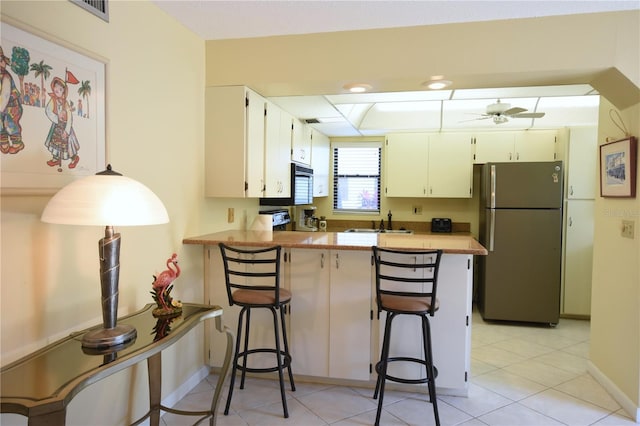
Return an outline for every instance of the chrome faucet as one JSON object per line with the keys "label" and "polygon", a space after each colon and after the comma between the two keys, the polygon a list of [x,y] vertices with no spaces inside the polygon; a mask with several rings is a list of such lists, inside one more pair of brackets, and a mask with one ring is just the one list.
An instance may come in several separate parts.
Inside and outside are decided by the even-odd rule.
{"label": "chrome faucet", "polygon": [[389,210],[388,217],[387,229],[390,230],[392,230],[392,215],[391,210]]}

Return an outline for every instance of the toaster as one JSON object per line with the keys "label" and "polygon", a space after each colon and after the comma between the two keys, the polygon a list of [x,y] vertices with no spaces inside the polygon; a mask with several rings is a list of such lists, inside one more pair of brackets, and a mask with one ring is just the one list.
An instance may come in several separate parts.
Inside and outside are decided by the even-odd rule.
{"label": "toaster", "polygon": [[452,223],[450,218],[433,218],[431,222],[431,232],[438,233],[452,233]]}

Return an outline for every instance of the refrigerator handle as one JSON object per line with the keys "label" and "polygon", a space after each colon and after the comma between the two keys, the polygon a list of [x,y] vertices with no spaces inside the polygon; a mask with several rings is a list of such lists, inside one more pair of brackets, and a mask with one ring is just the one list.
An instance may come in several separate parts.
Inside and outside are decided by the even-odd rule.
{"label": "refrigerator handle", "polygon": [[490,208],[494,209],[496,206],[495,200],[496,192],[496,166],[491,164],[490,169]]}
{"label": "refrigerator handle", "polygon": [[496,215],[495,209],[490,209],[490,219],[489,240],[489,251],[492,252],[494,251],[495,223],[495,213]]}

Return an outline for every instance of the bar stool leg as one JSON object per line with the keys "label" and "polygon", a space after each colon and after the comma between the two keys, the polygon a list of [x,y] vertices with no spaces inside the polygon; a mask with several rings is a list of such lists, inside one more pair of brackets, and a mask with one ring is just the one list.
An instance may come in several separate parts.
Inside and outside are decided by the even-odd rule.
{"label": "bar stool leg", "polygon": [[[282,328],[283,339],[284,343],[285,352],[289,357],[290,355],[287,336],[286,332],[285,317],[284,309],[280,307],[280,313]],[[288,368],[288,372],[291,388],[292,391],[296,391],[291,367],[291,363],[289,360]]]}
{"label": "bar stool leg", "polygon": [[426,368],[426,372],[428,380],[428,390],[430,399],[433,409],[436,426],[440,426],[439,414],[438,412],[436,392],[435,381],[435,374],[433,362],[431,339],[430,324],[429,319],[423,315],[422,318],[423,340],[425,354]]}
{"label": "bar stool leg", "polygon": [[240,347],[240,343],[242,335],[242,328],[244,315],[247,308],[242,308],[240,312],[238,322],[236,343],[234,352],[232,369],[230,378],[229,391],[227,399],[225,406],[224,415],[228,415],[234,387],[237,369]]}
{"label": "bar stool leg", "polygon": [[283,369],[281,352],[280,347],[279,329],[278,322],[278,318],[274,307],[269,307],[272,313],[273,317],[275,337],[276,353],[277,366],[279,379],[280,389],[283,409],[285,418],[289,417],[286,399],[284,384]]}
{"label": "bar stool leg", "polygon": [[244,347],[243,366],[241,376],[240,389],[244,389],[247,365],[248,352],[249,332],[250,328],[251,308],[249,307],[245,307],[246,311],[245,333],[244,338]]}
{"label": "bar stool leg", "polygon": [[378,391],[379,393],[378,406],[376,415],[375,426],[378,426],[380,422],[381,413],[383,405],[384,393],[387,372],[388,362],[392,321],[395,316],[393,313],[387,313],[387,317],[385,323],[385,328],[383,341],[383,345],[381,353],[381,358],[379,366],[378,378],[375,391],[374,392],[374,399],[378,398]]}

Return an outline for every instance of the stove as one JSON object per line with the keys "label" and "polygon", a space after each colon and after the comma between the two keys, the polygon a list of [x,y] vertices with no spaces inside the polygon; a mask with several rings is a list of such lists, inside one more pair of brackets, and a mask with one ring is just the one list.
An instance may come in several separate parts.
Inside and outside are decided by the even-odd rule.
{"label": "stove", "polygon": [[275,231],[286,230],[286,226],[291,222],[289,211],[286,209],[277,209],[275,210],[260,211],[259,214],[268,214],[272,215],[273,225],[273,230]]}

